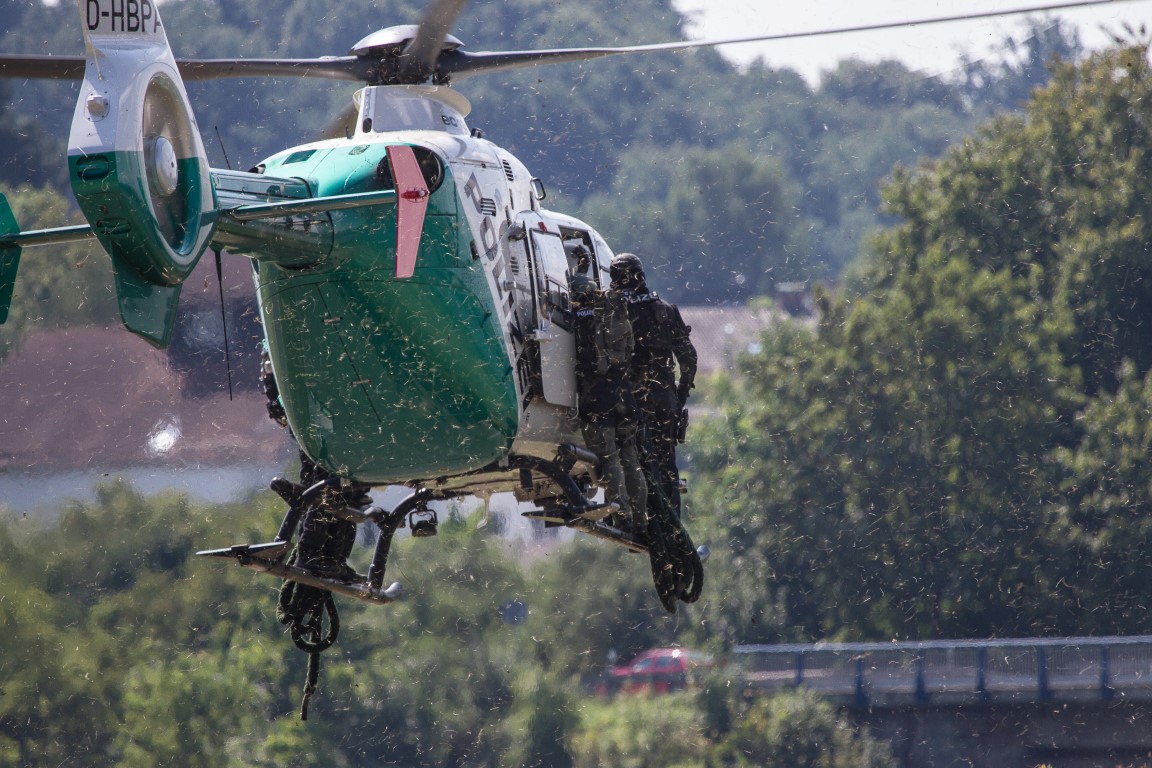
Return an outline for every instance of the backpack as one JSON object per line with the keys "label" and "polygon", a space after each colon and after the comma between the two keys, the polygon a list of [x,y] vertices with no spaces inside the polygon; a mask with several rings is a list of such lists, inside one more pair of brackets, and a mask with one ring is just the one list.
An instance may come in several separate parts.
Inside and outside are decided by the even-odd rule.
{"label": "backpack", "polygon": [[597,361],[596,366],[597,373],[604,376],[611,369],[626,369],[630,366],[634,347],[634,339],[627,306],[622,296],[616,291],[609,290],[601,293],[598,301],[596,330],[594,340]]}

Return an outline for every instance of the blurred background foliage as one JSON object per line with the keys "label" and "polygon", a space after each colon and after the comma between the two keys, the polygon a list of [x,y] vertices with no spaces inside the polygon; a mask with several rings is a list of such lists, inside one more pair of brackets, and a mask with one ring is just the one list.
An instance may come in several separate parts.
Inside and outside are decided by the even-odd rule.
{"label": "blurred background foliage", "polygon": [[[633,695],[610,699],[593,693],[613,651],[624,655],[692,637],[693,611],[667,618],[654,597],[645,559],[599,545],[558,546],[522,560],[523,543],[475,529],[476,517],[454,512],[435,540],[400,538],[389,564],[391,576],[405,580],[406,599],[387,608],[340,599],[341,638],[324,656],[319,690],[306,723],[297,718],[306,661],[275,620],[276,581],[252,572],[192,556],[196,543],[259,539],[280,517],[270,493],[228,505],[197,506],[178,494],[143,497],[121,480],[102,485],[93,503],[69,502],[54,525],[11,514],[0,523],[0,574],[6,586],[0,604],[0,765],[356,766],[360,765],[455,766],[890,765],[885,747],[841,721],[830,707],[804,694],[786,694],[767,703],[743,701],[723,669],[703,688],[660,697]],[[505,606],[515,599],[529,608],[521,621],[509,621]],[[746,713],[775,725],[761,734],[747,724]],[[807,744],[808,762],[791,760],[798,744]]]}

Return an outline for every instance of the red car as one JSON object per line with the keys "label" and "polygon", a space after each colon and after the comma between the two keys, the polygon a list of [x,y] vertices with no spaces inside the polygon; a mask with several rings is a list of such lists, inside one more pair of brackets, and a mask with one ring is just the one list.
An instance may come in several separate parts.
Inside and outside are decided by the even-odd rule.
{"label": "red car", "polygon": [[609,674],[607,689],[612,692],[628,692],[649,691],[655,693],[664,693],[682,689],[698,680],[700,675],[716,664],[713,657],[705,653],[678,648],[662,648],[645,651],[626,665],[613,667]]}

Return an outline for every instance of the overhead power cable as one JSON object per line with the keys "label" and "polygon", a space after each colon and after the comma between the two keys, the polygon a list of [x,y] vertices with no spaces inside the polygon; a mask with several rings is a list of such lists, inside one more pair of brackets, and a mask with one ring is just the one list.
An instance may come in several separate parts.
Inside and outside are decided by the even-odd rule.
{"label": "overhead power cable", "polygon": [[[772,35],[715,40],[699,41],[704,44],[711,45],[739,44],[749,42],[765,42],[849,33],[879,31],[904,27],[967,21],[1006,16],[1077,9],[1081,8],[1105,5],[1117,5],[1122,3],[1137,2],[1142,0],[1079,0],[1071,3],[1053,3],[1042,5],[953,15],[949,16],[886,22],[839,27],[826,29],[783,33]],[[651,46],[638,46],[637,48],[650,47],[654,49],[662,47],[658,44]]]}

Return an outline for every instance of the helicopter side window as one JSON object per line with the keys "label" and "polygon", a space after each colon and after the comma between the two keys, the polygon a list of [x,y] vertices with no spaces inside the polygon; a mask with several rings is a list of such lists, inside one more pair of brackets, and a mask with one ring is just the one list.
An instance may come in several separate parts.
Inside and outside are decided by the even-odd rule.
{"label": "helicopter side window", "polygon": [[536,264],[536,277],[535,284],[539,317],[541,327],[545,327],[551,322],[566,330],[570,329],[570,307],[567,282],[568,268],[568,261],[563,244],[558,235],[531,229],[533,250]]}
{"label": "helicopter side window", "polygon": [[590,276],[599,285],[603,286],[606,281],[602,280],[602,271],[606,276],[607,270],[600,264],[601,260],[598,256],[598,249],[592,243],[588,233],[578,230],[562,228],[561,233],[565,243],[565,248],[569,274],[575,274],[577,267],[576,249],[583,247],[592,255]]}

